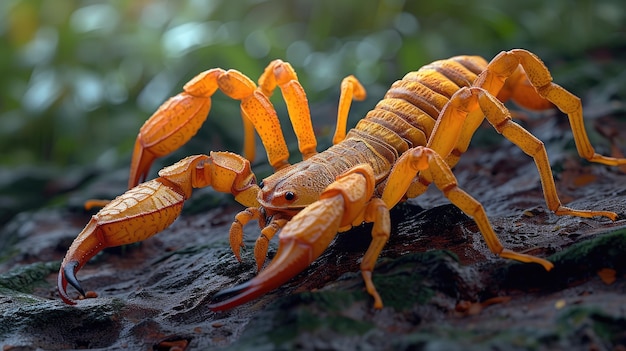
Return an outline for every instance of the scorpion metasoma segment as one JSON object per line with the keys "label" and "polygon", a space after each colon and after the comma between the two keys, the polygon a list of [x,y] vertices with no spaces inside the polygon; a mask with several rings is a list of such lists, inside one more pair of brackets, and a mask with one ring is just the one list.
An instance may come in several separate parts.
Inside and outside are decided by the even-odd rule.
{"label": "scorpion metasoma segment", "polygon": [[[512,251],[503,247],[494,232],[482,205],[459,187],[451,169],[466,150],[475,131],[485,118],[499,132],[535,160],[548,208],[557,214],[585,217],[603,216],[615,221],[616,212],[577,210],[563,206],[558,197],[546,151],[542,142],[512,120],[502,101],[510,99],[529,109],[546,109],[555,106],[568,115],[578,153],[586,160],[613,166],[626,164],[626,160],[596,154],[585,132],[580,99],[553,83],[549,72],[540,59],[528,51],[519,49],[500,53],[490,63],[477,56],[460,56],[431,63],[395,82],[380,102],[346,134],[347,117],[351,102],[365,98],[365,90],[353,76],[342,81],[334,146],[318,154],[307,99],[290,64],[278,60],[272,61],[259,79],[259,86],[238,71],[214,69],[203,72],[186,84],[183,92],[165,102],[140,130],[132,158],[128,191],[109,203],[91,202],[90,206],[107,204],[91,220],[70,247],[59,272],[58,287],[61,298],[69,304],[75,303],[66,291],[68,282],[84,295],[75,274],[89,259],[104,248],[141,241],[161,231],[176,219],[193,188],[211,186],[217,191],[232,193],[236,200],[248,207],[236,216],[230,230],[230,244],[236,258],[240,260],[244,224],[257,219],[262,229],[254,249],[259,274],[248,282],[216,294],[210,309],[222,310],[243,304],[281,285],[303,270],[325,250],[337,234],[363,222],[373,222],[372,241],[361,263],[362,277],[376,309],[384,306],[371,278],[374,265],[390,234],[389,209],[404,199],[420,196],[432,182],[454,204],[475,220],[490,250],[499,256],[524,262],[534,262],[549,270],[554,266],[545,259]],[[244,157],[229,152],[217,152],[189,157],[161,170],[157,179],[143,183],[153,160],[177,149],[194,135],[207,117],[213,95],[218,89],[233,99],[240,100],[244,129]],[[281,90],[304,160],[292,165],[288,163],[288,150],[274,109],[268,98],[278,86]],[[254,130],[260,137],[275,173],[257,184],[248,161],[254,157]],[[279,248],[273,261],[262,271],[270,239],[279,231]]]}

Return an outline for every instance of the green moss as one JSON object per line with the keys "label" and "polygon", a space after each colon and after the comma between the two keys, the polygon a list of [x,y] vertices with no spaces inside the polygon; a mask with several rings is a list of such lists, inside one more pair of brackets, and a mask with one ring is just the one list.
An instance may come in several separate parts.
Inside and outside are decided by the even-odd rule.
{"label": "green moss", "polygon": [[554,268],[547,273],[540,265],[519,263],[512,263],[498,269],[494,274],[505,287],[525,289],[536,287],[557,289],[568,285],[573,281],[588,278],[595,275],[601,268],[610,268],[616,270],[618,275],[626,271],[626,262],[623,258],[626,254],[626,230],[622,229],[609,233],[600,235],[590,240],[586,240],[575,244],[568,248],[549,257],[550,261],[554,263]]}
{"label": "green moss", "polygon": [[314,304],[321,309],[328,311],[340,311],[353,304],[358,301],[361,301],[365,299],[365,293],[361,291],[324,290],[319,291],[309,291],[296,294],[289,299],[281,306],[285,307],[289,305],[309,305]]}
{"label": "green moss", "polygon": [[4,274],[0,275],[0,288],[5,288],[7,289],[30,294],[35,286],[45,283],[45,277],[54,272],[58,271],[60,266],[60,262],[56,261],[54,262],[37,262],[29,265],[18,267]]}
{"label": "green moss", "polygon": [[351,307],[358,307],[358,303],[362,303],[367,297],[365,293],[361,291],[323,290],[325,291],[304,292],[286,296],[262,311],[251,321],[242,337],[236,344],[232,345],[233,349],[249,349],[263,347],[274,349],[295,349],[298,337],[304,334],[315,335],[344,335],[359,336],[364,334],[376,326],[372,323],[358,318],[350,314]]}
{"label": "green moss", "polygon": [[372,278],[380,294],[385,306],[392,307],[397,310],[403,310],[409,308],[414,304],[426,304],[435,293],[431,288],[424,286],[424,276],[407,266],[402,266],[388,274],[382,274],[378,273]]}
{"label": "green moss", "polygon": [[591,268],[609,268],[622,269],[626,268],[626,262],[622,259],[626,253],[626,228],[609,233],[600,235],[596,238],[578,243],[563,251],[553,255],[549,259],[557,265],[562,266],[588,266]]}
{"label": "green moss", "polygon": [[458,257],[448,250],[434,250],[426,252],[404,255],[394,260],[381,262],[377,267],[373,279],[385,305],[398,310],[408,309],[417,304],[422,305],[428,303],[437,291],[450,296],[458,295],[458,284],[462,281],[460,277],[462,268],[459,264]]}
{"label": "green moss", "polygon": [[41,302],[42,299],[31,294],[25,293],[10,289],[0,286],[0,297],[6,298],[10,298],[11,302],[16,304],[23,305],[27,305],[36,303]]}
{"label": "green moss", "polygon": [[[354,336],[363,334],[375,327],[372,323],[361,321],[351,317],[333,313],[328,314],[306,308],[303,308],[288,312],[289,316],[283,316],[282,322],[279,327],[275,328],[264,336],[274,345],[284,345],[291,342],[303,333],[316,334],[325,334],[331,332],[341,335]],[[279,322],[275,318],[274,322]]]}
{"label": "green moss", "polygon": [[596,308],[588,307],[574,307],[565,310],[555,320],[552,324],[543,328],[534,328],[527,325],[515,325],[503,319],[502,323],[469,326],[464,325],[442,324],[421,329],[417,332],[399,336],[393,341],[393,350],[427,349],[432,350],[523,350],[568,349],[572,350],[587,349],[599,346],[603,349],[610,349],[625,342],[624,335],[626,328],[626,319],[610,315]]}

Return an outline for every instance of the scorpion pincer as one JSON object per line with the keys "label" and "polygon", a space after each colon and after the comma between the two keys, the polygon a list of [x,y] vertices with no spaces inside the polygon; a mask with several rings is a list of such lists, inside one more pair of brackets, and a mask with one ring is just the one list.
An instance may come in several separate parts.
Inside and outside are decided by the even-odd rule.
{"label": "scorpion pincer", "polygon": [[[185,200],[190,197],[193,188],[211,186],[217,191],[231,193],[246,209],[237,214],[230,230],[230,245],[238,261],[243,243],[243,226],[256,219],[262,229],[253,251],[260,274],[248,282],[215,294],[210,309],[225,310],[252,300],[280,286],[302,271],[328,247],[337,233],[366,222],[373,223],[372,239],[360,266],[366,289],[373,299],[375,308],[383,308],[383,303],[372,281],[372,270],[390,234],[389,209],[401,201],[418,196],[432,183],[455,205],[475,220],[490,250],[501,257],[540,265],[549,271],[554,265],[545,259],[505,249],[497,237],[481,204],[460,188],[451,170],[468,147],[473,134],[485,118],[500,133],[534,159],[548,209],[559,215],[618,218],[615,212],[571,209],[562,205],[557,193],[544,144],[513,120],[503,102],[512,98],[519,106],[531,109],[558,108],[568,116],[579,156],[589,161],[613,166],[626,164],[626,159],[603,156],[594,151],[584,129],[581,103],[578,98],[553,82],[549,71],[537,56],[525,50],[517,49],[498,54],[489,63],[478,56],[460,56],[434,62],[406,75],[394,83],[379,103],[346,134],[348,112],[352,101],[365,99],[365,90],[354,76],[349,76],[342,81],[333,146],[318,153],[306,96],[294,70],[287,62],[273,60],[260,77],[258,86],[246,76],[235,70],[212,69],[199,74],[184,86],[184,91],[165,102],[141,128],[135,144],[129,179],[129,190],[111,202],[92,202],[88,205],[106,205],[92,219],[74,241],[61,265],[58,281],[59,296],[67,303],[75,303],[66,291],[68,283],[85,295],[75,273],[102,248],[141,241],[163,230],[179,216]],[[158,178],[143,183],[153,161],[179,148],[195,134],[207,117],[211,104],[211,96],[218,90],[240,102],[244,129],[244,157],[228,152],[212,152],[208,155],[191,156],[161,170]],[[287,162],[289,154],[276,113],[269,98],[277,87],[281,90],[303,159],[292,165]],[[258,184],[248,161],[254,158],[254,131],[260,136],[275,172]],[[271,263],[262,270],[270,241],[279,232],[279,249]]]}

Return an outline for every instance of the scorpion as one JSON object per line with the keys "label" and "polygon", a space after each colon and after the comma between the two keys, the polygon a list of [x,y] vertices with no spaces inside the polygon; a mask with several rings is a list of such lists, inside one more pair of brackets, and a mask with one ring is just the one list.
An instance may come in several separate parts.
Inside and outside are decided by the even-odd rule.
{"label": "scorpion", "polygon": [[[614,212],[572,209],[561,204],[544,144],[514,120],[503,102],[509,100],[526,109],[541,110],[556,107],[568,116],[578,154],[588,161],[614,166],[626,164],[626,159],[604,156],[595,152],[585,131],[580,99],[552,81],[550,71],[535,54],[523,49],[502,51],[489,62],[478,56],[458,56],[434,62],[409,73],[393,84],[384,97],[355,127],[346,133],[349,110],[353,100],[364,100],[366,90],[354,76],[345,77],[341,84],[333,146],[319,153],[306,95],[291,64],[275,59],[265,69],[257,84],[237,70],[210,69],[199,74],[185,84],[182,92],[164,102],[139,130],[133,153],[127,192],[110,201],[87,202],[85,206],[104,206],[90,221],[73,242],[62,262],[58,277],[58,292],[67,304],[76,304],[67,291],[68,282],[84,297],[85,292],[75,275],[79,269],[104,248],[142,241],[165,229],[180,215],[184,201],[190,197],[194,188],[211,186],[215,191],[229,193],[246,208],[236,215],[229,232],[230,246],[237,260],[241,261],[240,250],[243,246],[243,227],[250,221],[257,220],[262,231],[253,248],[258,274],[248,282],[220,291],[213,297],[209,309],[219,311],[239,306],[279,287],[304,270],[328,247],[337,234],[364,223],[372,223],[371,241],[360,264],[363,281],[376,309],[383,308],[383,302],[372,280],[375,264],[390,235],[391,228],[389,210],[401,201],[419,196],[433,183],[449,201],[474,220],[492,253],[504,258],[540,265],[548,271],[554,264],[543,258],[513,251],[503,247],[492,227],[481,203],[459,187],[452,169],[469,146],[472,136],[485,119],[500,133],[533,159],[538,171],[547,208],[556,214],[584,217],[604,216],[614,221],[619,216]],[[240,102],[244,134],[244,157],[230,152],[215,152],[187,157],[159,171],[158,178],[144,182],[154,160],[178,149],[195,135],[208,116],[212,96],[218,89],[229,97]],[[289,165],[289,153],[276,112],[269,98],[278,87],[281,91],[303,160]],[[276,172],[258,183],[250,165],[255,153],[255,130],[264,145],[268,161]],[[277,232],[279,237],[278,249],[272,261],[263,269],[270,241]]]}

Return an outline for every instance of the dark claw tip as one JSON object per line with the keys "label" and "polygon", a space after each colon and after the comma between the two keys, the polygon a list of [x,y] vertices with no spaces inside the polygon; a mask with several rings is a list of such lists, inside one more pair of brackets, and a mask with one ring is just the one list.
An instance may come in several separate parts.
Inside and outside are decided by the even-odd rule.
{"label": "dark claw tip", "polygon": [[83,296],[85,296],[85,292],[81,285],[76,277],[75,273],[79,263],[78,261],[69,261],[64,268],[64,274],[66,279],[68,283],[72,286]]}
{"label": "dark claw tip", "polygon": [[248,296],[249,294],[256,289],[251,289],[252,285],[250,281],[245,283],[244,283],[228,289],[222,290],[215,294],[211,300],[211,304],[207,307],[214,311],[224,311],[239,305],[248,301],[252,298]]}
{"label": "dark claw tip", "polygon": [[243,291],[248,289],[251,286],[250,281],[242,284],[226,289],[220,291],[215,294],[212,298],[211,304],[217,304],[237,295]]}

